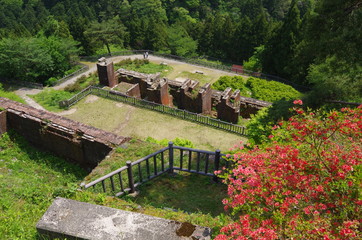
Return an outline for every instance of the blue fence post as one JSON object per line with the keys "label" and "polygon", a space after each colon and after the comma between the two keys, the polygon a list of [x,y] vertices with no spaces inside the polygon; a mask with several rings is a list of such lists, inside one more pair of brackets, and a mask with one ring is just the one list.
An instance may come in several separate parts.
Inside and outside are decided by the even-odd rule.
{"label": "blue fence post", "polygon": [[174,152],[173,143],[171,140],[169,143],[169,166],[170,170],[169,168],[169,173],[172,174],[174,173]]}
{"label": "blue fence post", "polygon": [[219,179],[215,173],[215,171],[218,171],[220,167],[219,164],[220,166],[220,158],[221,154],[220,150],[216,150],[215,153],[214,168],[214,174],[213,178],[214,182],[218,182],[218,178]]}

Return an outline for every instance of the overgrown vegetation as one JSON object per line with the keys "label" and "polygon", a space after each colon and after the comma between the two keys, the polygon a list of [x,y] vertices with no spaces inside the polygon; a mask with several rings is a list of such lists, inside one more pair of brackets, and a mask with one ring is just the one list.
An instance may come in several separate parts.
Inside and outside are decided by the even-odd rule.
{"label": "overgrown vegetation", "polygon": [[239,76],[224,76],[219,78],[219,80],[212,85],[213,88],[218,90],[223,91],[228,87],[232,88],[234,90],[239,89],[242,96],[250,97],[265,101],[273,102],[274,103],[281,100],[293,100],[301,97],[302,94],[296,90],[292,87],[288,85],[274,81],[269,81],[257,78],[252,77],[247,79]]}
{"label": "overgrown vegetation", "polygon": [[41,105],[46,109],[50,111],[57,112],[64,110],[60,108],[59,103],[61,101],[66,100],[72,97],[73,95],[72,93],[62,90],[55,90],[50,88],[46,88],[41,92],[35,95],[28,95],[33,98]]}

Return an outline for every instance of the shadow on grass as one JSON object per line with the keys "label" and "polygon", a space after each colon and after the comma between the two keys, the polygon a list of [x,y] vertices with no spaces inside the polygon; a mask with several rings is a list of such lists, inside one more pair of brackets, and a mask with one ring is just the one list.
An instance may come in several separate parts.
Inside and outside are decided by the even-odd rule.
{"label": "shadow on grass", "polygon": [[10,139],[18,146],[21,151],[28,156],[30,160],[44,164],[49,168],[53,170],[62,174],[71,174],[75,176],[77,180],[82,180],[87,175],[87,171],[77,164],[73,162],[70,162],[62,158],[58,157],[51,153],[43,149],[37,148],[25,140],[25,138],[19,135],[13,130],[9,130],[8,133]]}
{"label": "shadow on grass", "polygon": [[166,174],[141,185],[139,188],[139,195],[133,200],[138,204],[143,205],[147,204],[159,208],[169,208],[186,212],[199,212],[205,214],[209,214],[214,217],[224,212],[222,201],[227,195],[227,186],[220,183],[214,183],[210,177],[182,172],[175,175],[170,175]]}

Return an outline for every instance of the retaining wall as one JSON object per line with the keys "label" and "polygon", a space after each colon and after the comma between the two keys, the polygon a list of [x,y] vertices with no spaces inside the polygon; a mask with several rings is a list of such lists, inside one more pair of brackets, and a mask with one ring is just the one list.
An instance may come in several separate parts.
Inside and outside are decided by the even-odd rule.
{"label": "retaining wall", "polygon": [[99,162],[105,158],[114,147],[123,143],[130,139],[123,137],[65,118],[46,111],[39,110],[23,104],[15,102],[5,98],[0,98],[0,107],[6,109],[6,115],[2,112],[0,115],[1,130],[6,125],[5,129],[12,129],[25,138],[29,142],[35,146],[52,152],[59,156],[63,157],[79,164],[88,169],[94,168]]}

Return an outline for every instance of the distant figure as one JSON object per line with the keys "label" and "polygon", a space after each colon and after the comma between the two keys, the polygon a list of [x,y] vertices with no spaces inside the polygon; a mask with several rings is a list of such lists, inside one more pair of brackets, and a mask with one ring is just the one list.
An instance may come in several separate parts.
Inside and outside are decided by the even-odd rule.
{"label": "distant figure", "polygon": [[148,52],[145,53],[145,58],[148,59]]}

